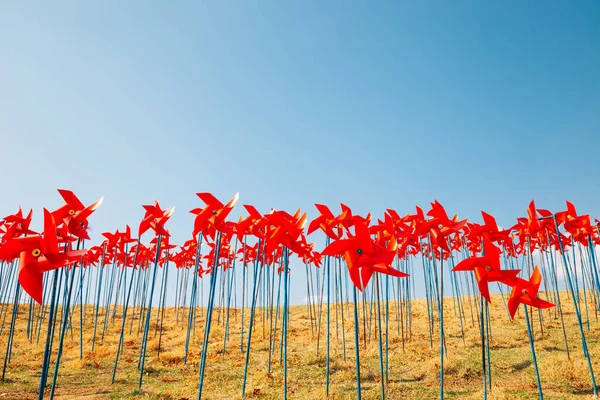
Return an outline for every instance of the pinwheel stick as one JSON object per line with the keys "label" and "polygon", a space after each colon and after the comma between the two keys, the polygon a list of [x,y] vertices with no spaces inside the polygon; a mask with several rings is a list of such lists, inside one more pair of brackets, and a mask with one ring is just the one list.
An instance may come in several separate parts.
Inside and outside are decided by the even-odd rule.
{"label": "pinwheel stick", "polygon": [[[596,286],[596,292],[600,294],[600,279],[598,275],[598,271],[597,266],[595,254],[595,247],[592,241],[591,235],[588,235],[588,252],[591,263],[591,269],[592,269],[595,282]],[[596,308],[596,312],[598,311]]]}
{"label": "pinwheel stick", "polygon": [[42,365],[42,370],[40,380],[40,384],[38,392],[38,400],[42,400],[44,395],[46,384],[51,352],[53,330],[55,314],[56,297],[59,270],[55,269],[53,277],[51,300],[50,308],[48,318],[48,326],[45,346]]}
{"label": "pinwheel stick", "polygon": [[99,313],[101,292],[102,284],[102,278],[105,267],[106,243],[105,241],[103,248],[102,259],[101,264],[99,268],[97,286],[98,287],[97,292],[97,297],[95,310],[94,325],[91,350],[93,352],[95,347],[95,343],[98,317]]}
{"label": "pinwheel stick", "polygon": [[[331,324],[330,317],[331,312],[330,308],[331,300],[331,280],[330,276],[331,272],[331,257],[327,255],[326,262],[327,274],[326,278],[327,280],[327,323],[326,358],[326,396],[330,395],[329,394],[330,372],[330,328]],[[328,236],[326,244],[329,245],[329,238]]]}
{"label": "pinwheel stick", "polygon": [[309,265],[306,261],[305,263],[306,279],[307,301],[306,299],[307,312],[309,316],[310,323],[311,329],[311,335],[314,335],[314,328],[312,311],[312,307],[310,284],[310,280],[311,274],[309,269]]}
{"label": "pinwheel stick", "polygon": [[323,277],[320,283],[319,278],[319,269],[316,270],[316,279],[317,289],[318,291],[320,286],[319,302],[319,306],[317,322],[317,335],[316,354],[318,355],[320,347],[321,332],[323,308],[323,301],[325,290],[325,267],[322,272]]}
{"label": "pinwheel stick", "polygon": [[484,304],[483,304],[485,300],[482,298],[480,304],[480,321],[479,327],[480,325],[481,346],[482,366],[483,390],[483,399],[486,400],[487,398],[487,388],[488,382],[487,378],[486,355],[486,347],[485,343],[486,343],[485,337],[484,320],[485,317],[484,312]]}
{"label": "pinwheel stick", "polygon": [[189,350],[190,334],[193,326],[195,326],[195,316],[197,293],[200,257],[203,238],[202,233],[198,233],[197,244],[195,258],[194,272],[192,285],[190,303],[190,309],[188,313],[188,321],[186,333],[184,364],[187,364],[187,359]]}
{"label": "pinwheel stick", "polygon": [[289,252],[285,246],[283,247],[284,265],[284,269],[282,273],[284,274],[283,281],[284,279],[284,307],[282,315],[283,328],[282,333],[282,339],[284,351],[283,360],[283,374],[284,378],[283,381],[284,385],[283,392],[283,399],[287,400],[287,382],[288,374],[287,363],[288,337],[289,311],[288,283],[289,281],[288,273],[289,269]]}
{"label": "pinwheel stick", "polygon": [[357,400],[361,400],[361,384],[360,361],[360,355],[359,342],[360,338],[359,333],[359,326],[358,307],[357,288],[353,285],[353,294],[354,324],[355,352],[356,374]]}
{"label": "pinwheel stick", "polygon": [[[245,391],[247,379],[247,375],[250,352],[250,348],[253,330],[254,314],[256,302],[257,292],[257,283],[260,278],[259,275],[259,266],[258,268],[259,259],[258,254],[260,253],[262,241],[259,238],[258,246],[258,250],[257,255],[254,261],[254,281],[252,295],[252,300],[250,314],[250,318],[248,330],[248,337],[247,342],[245,359],[244,374],[242,388],[242,397],[246,396],[245,395]],[[260,271],[262,274],[262,267]]]}
{"label": "pinwheel stick", "polygon": [[343,356],[344,362],[346,362],[347,354],[346,336],[345,321],[344,309],[348,307],[348,289],[347,284],[345,288],[346,300],[344,302],[344,289],[342,277],[348,277],[342,273],[342,268],[341,261],[340,257],[336,257],[338,269],[339,289],[340,287],[339,296],[339,300],[341,312],[341,326],[342,338]]}
{"label": "pinwheel stick", "polygon": [[383,364],[382,334],[381,306],[380,303],[380,294],[379,273],[375,273],[375,288],[377,304],[377,310],[378,338],[379,364],[380,364],[381,388],[381,396],[382,400],[385,400],[385,389],[386,383]]}
{"label": "pinwheel stick", "polygon": [[206,360],[208,348],[212,318],[212,313],[214,305],[214,300],[216,289],[216,280],[218,273],[218,269],[221,244],[222,235],[220,231],[217,235],[214,251],[213,269],[211,275],[210,287],[208,304],[206,314],[205,328],[202,349],[199,373],[199,377],[198,400],[201,400],[205,373]]}
{"label": "pinwheel stick", "polygon": [[34,326],[36,319],[36,315],[37,303],[32,299],[34,298],[30,298],[29,302],[28,319],[28,323],[26,336],[31,344],[33,340]]}
{"label": "pinwheel stick", "polygon": [[385,365],[386,369],[385,373],[385,377],[386,385],[389,381],[389,285],[389,275],[386,274],[385,287],[385,292],[386,296],[385,303],[385,324],[386,328],[385,335]]}
{"label": "pinwheel stick", "polygon": [[[273,336],[270,342],[269,354],[268,359],[268,372],[271,373],[272,356],[275,352],[275,348],[277,336],[277,328],[280,305],[281,290],[282,274],[279,272],[278,277],[277,293],[276,304],[276,311],[272,331],[273,329]],[[275,273],[275,268],[273,268],[273,273]],[[283,259],[281,262],[283,263]],[[274,287],[274,281],[273,284]]]}
{"label": "pinwheel stick", "polygon": [[[445,335],[444,330],[444,282],[443,259],[443,251],[444,250],[440,249],[440,268],[439,291],[438,298],[439,296],[439,322],[440,344],[440,373],[439,377],[440,383],[440,399],[442,400],[444,397],[444,339]],[[434,268],[436,267],[435,255],[432,256]]]}
{"label": "pinwheel stick", "polygon": [[83,319],[84,307],[83,290],[83,286],[85,275],[86,268],[83,268],[83,264],[80,268],[79,287],[79,302],[80,326],[79,335],[80,347],[79,345],[80,351],[80,360],[84,359],[83,358]]}
{"label": "pinwheel stick", "polygon": [[482,302],[484,303],[484,310],[485,314],[484,317],[485,331],[486,329],[485,336],[485,343],[487,359],[487,370],[488,386],[491,392],[492,390],[492,376],[491,365],[490,342],[490,325],[489,304],[486,300],[485,303],[482,298]]}
{"label": "pinwheel stick", "polygon": [[[226,352],[226,348],[227,340],[229,336],[229,330],[230,310],[235,274],[235,270],[236,260],[234,257],[230,270],[231,280],[230,278],[228,293],[227,308],[225,328],[222,357],[224,357]],[[237,253],[237,242],[236,242],[233,255]]]}
{"label": "pinwheel stick", "polygon": [[528,313],[527,306],[523,303],[523,308],[525,316],[528,332],[529,342],[532,354],[533,364],[536,376],[537,387],[540,400],[543,400],[543,395],[538,365],[535,350],[533,334]]}
{"label": "pinwheel stick", "polygon": [[244,319],[245,301],[247,284],[246,273],[247,269],[246,258],[246,253],[247,249],[246,242],[246,237],[244,234],[243,248],[243,252],[242,283],[241,316],[241,322],[240,345],[240,353],[243,353],[244,329]]}

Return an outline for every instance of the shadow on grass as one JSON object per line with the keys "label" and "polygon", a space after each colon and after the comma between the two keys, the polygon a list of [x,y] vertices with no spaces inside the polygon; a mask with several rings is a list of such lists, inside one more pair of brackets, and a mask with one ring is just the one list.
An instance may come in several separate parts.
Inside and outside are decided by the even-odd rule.
{"label": "shadow on grass", "polygon": [[572,393],[576,395],[594,395],[594,393],[593,388],[589,387],[591,388],[584,389],[572,388]]}
{"label": "shadow on grass", "polygon": [[531,360],[528,360],[515,364],[512,365],[511,368],[513,371],[514,372],[521,371],[531,366],[532,365],[532,361]]}
{"label": "shadow on grass", "polygon": [[403,378],[395,380],[390,380],[391,383],[413,383],[422,381],[425,377],[425,374],[423,374],[410,378]]}

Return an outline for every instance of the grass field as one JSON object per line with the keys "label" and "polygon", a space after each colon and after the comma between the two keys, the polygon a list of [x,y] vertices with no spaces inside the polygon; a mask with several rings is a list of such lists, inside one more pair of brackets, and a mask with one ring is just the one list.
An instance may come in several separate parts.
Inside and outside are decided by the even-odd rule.
{"label": "grass field", "polygon": [[[188,362],[184,366],[185,327],[181,320],[177,323],[175,309],[166,310],[160,354],[157,358],[158,340],[152,323],[143,387],[138,391],[137,360],[141,336],[137,334],[137,319],[134,323],[133,334],[125,337],[125,349],[120,361],[116,382],[111,384],[112,369],[121,322],[118,311],[114,321],[110,320],[103,340],[98,336],[95,351],[91,352],[92,320],[92,307],[87,306],[88,317],[83,332],[83,359],[79,358],[79,308],[75,309],[72,333],[68,332],[56,390],[56,399],[148,398],[153,399],[197,399],[198,366],[204,322],[200,312]],[[547,399],[580,399],[593,398],[590,378],[572,305],[564,292],[563,307],[571,359],[567,359],[560,320],[555,318],[554,310],[545,310],[542,336],[537,310],[533,313],[536,339],[536,348],[544,393]],[[439,338],[434,336],[431,348],[427,324],[427,310],[424,300],[414,300],[412,306],[413,315],[412,338],[402,345],[394,312],[390,312],[389,339],[389,380],[386,387],[387,399],[436,399],[439,392]],[[536,399],[537,391],[527,332],[522,310],[513,323],[509,321],[500,297],[493,296],[491,308],[491,359],[493,386],[489,399]],[[311,331],[311,321],[306,306],[291,307],[288,355],[288,395],[290,399],[325,399],[325,326],[323,322],[319,351],[317,355],[317,337]],[[482,399],[480,336],[476,319],[474,325],[468,307],[465,311],[465,336],[463,341],[459,322],[450,297],[446,302],[445,317],[448,357],[445,363],[445,394],[448,399]],[[240,351],[240,310],[230,313],[231,328],[226,352],[223,357],[224,314],[214,316],[208,357],[204,395],[204,399],[222,399],[241,398],[244,356]],[[37,398],[44,337],[44,330],[39,344],[29,342],[26,336],[27,306],[20,306],[13,353],[4,382],[0,380],[0,399],[26,399]],[[277,399],[282,397],[282,372],[278,349],[273,356],[271,373],[268,372],[269,339],[267,320],[263,331],[263,317],[258,312],[251,349],[246,398]],[[353,319],[350,305],[346,305],[344,324],[346,343],[346,360],[343,352],[340,309],[337,318],[332,305],[332,353],[330,399],[356,399]],[[364,399],[379,399],[381,383],[379,369],[376,327],[373,323],[366,344],[361,336],[362,393]],[[590,304],[590,330],[586,332],[594,367],[600,372],[600,333],[595,312]],[[1,358],[3,362],[8,330],[6,326],[0,337]],[[100,322],[105,320],[101,309]]]}

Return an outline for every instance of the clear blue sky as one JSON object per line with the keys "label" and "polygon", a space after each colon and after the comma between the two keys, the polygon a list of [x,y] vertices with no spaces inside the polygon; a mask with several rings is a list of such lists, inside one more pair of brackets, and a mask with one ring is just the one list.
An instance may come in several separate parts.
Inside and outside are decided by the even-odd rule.
{"label": "clear blue sky", "polygon": [[3,2],[0,8],[0,146],[2,150],[0,214],[12,213],[19,204],[36,209],[35,227],[41,226],[41,207],[55,208],[62,203],[55,188],[72,188],[86,204],[103,195],[107,199],[91,221],[95,240],[104,231],[137,224],[144,213],[140,205],[155,200],[178,208],[169,226],[177,243],[189,238],[193,218],[187,211],[202,204],[193,193],[207,190],[225,200],[240,191],[240,202],[254,204],[261,212],[273,207],[292,211],[299,206],[314,215],[314,202],[336,206],[342,200],[357,212],[381,215],[386,206],[404,213],[438,198],[449,212],[479,220],[481,208],[497,216],[500,225],[510,225],[533,197],[541,208],[560,209],[568,198],[583,212],[600,215],[598,178],[600,173],[600,2],[591,0],[574,2],[470,1],[436,2],[249,1],[169,2],[141,1],[63,2]]}

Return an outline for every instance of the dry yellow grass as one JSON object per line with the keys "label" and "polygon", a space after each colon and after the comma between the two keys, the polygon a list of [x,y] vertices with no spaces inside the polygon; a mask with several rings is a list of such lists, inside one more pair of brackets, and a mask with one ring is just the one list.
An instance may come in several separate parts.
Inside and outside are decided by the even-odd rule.
{"label": "dry yellow grass", "polygon": [[[137,335],[137,319],[134,324],[134,333],[125,337],[125,350],[120,360],[116,383],[110,383],[120,325],[120,317],[110,323],[103,342],[99,338],[95,350],[91,352],[92,317],[88,314],[88,326],[84,328],[84,344],[83,359],[79,360],[79,310],[73,318],[73,340],[68,332],[56,392],[57,399],[149,398],[154,399],[196,399],[198,383],[198,366],[204,321],[200,314],[187,365],[183,363],[185,335],[184,323],[175,321],[175,310],[170,308],[165,315],[161,355],[157,357],[158,340],[152,323],[143,388],[137,391],[138,373],[136,367],[141,335]],[[390,313],[389,376],[386,391],[389,399],[436,399],[439,391],[439,356],[437,335],[430,348],[426,305],[422,299],[413,302],[412,339],[403,345],[398,335],[395,312]],[[544,312],[544,334],[540,332],[538,314],[534,313],[537,352],[545,397],[549,399],[592,398],[591,384],[575,318],[567,296],[563,294],[568,339],[571,352],[571,361],[567,360],[560,321],[555,319],[553,310]],[[495,296],[490,307],[492,336],[491,351],[493,386],[489,399],[535,399],[537,394],[526,327],[522,314],[514,323],[509,322],[500,297]],[[306,306],[291,307],[288,358],[288,394],[290,399],[325,399],[325,326],[323,322],[320,351],[316,352],[317,341],[312,332]],[[459,322],[453,311],[452,299],[447,299],[445,313],[448,357],[445,363],[445,392],[448,399],[482,399],[480,340],[476,321],[473,325],[467,308],[464,342],[461,336]],[[240,351],[240,314],[238,310],[230,314],[231,329],[226,354],[222,356],[224,328],[222,314],[220,324],[216,313],[213,319],[203,399],[241,398],[244,356]],[[20,310],[12,357],[5,381],[0,382],[0,399],[36,399],[44,344],[29,343],[25,335],[27,310],[24,305]],[[282,369],[279,363],[279,351],[275,351],[271,374],[267,369],[269,349],[268,322],[263,334],[263,315],[258,311],[250,359],[246,398],[275,399],[282,397]],[[344,361],[340,330],[336,336],[336,313],[332,314],[332,353],[330,399],[356,399],[353,319],[349,305],[345,312],[346,356]],[[365,348],[361,337],[361,358],[363,399],[380,399],[380,380],[376,334],[372,329],[370,341]],[[600,372],[600,333],[595,314],[590,305],[591,330],[586,333],[595,369]],[[0,350],[4,358],[6,330],[0,338]],[[395,310],[395,302],[389,309]]]}

